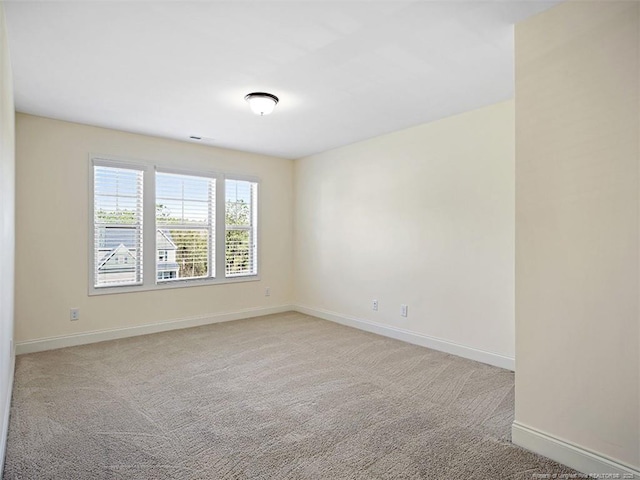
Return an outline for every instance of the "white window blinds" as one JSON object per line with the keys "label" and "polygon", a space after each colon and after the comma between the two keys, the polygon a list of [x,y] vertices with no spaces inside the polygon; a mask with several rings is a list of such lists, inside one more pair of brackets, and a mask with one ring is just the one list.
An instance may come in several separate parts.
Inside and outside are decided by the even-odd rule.
{"label": "white window blinds", "polygon": [[215,277],[215,178],[180,174],[157,172],[156,177],[156,276],[157,282],[167,282],[178,280]]}
{"label": "white window blinds", "polygon": [[237,277],[253,275],[257,275],[257,206],[258,184],[250,181],[227,179],[225,184],[225,277]]}
{"label": "white window blinds", "polygon": [[136,169],[94,165],[94,191],[93,214],[94,242],[94,269],[93,273],[94,287],[133,285],[142,283],[143,223],[142,205],[143,201],[143,171]]}

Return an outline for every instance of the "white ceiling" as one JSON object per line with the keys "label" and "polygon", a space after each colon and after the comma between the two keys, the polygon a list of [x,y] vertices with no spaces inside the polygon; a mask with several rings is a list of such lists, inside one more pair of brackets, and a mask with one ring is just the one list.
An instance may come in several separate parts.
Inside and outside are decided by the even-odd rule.
{"label": "white ceiling", "polygon": [[[514,95],[513,24],[559,2],[501,0],[497,1],[234,1],[42,2],[5,0],[17,111],[31,114],[187,141],[190,135],[205,137],[202,143],[289,158],[297,158],[504,100]],[[252,114],[243,97],[251,91],[267,91],[281,98],[274,114],[263,118]]]}

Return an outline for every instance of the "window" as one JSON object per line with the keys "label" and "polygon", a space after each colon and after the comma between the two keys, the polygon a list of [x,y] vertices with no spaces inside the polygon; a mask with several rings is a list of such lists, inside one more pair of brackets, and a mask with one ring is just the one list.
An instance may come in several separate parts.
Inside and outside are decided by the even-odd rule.
{"label": "window", "polygon": [[215,259],[213,253],[215,249],[215,179],[211,178],[158,172],[156,176],[156,217],[158,262],[157,271],[176,270],[177,274],[169,279],[187,279],[215,277]]}
{"label": "window", "polygon": [[257,243],[256,226],[256,217],[257,183],[253,182],[237,180],[225,180],[225,196],[226,200],[225,207],[225,242],[226,248],[225,253],[226,267],[225,272],[227,277],[231,277],[256,274],[257,269],[256,254]]}
{"label": "window", "polygon": [[93,210],[94,248],[94,287],[133,285],[142,283],[143,269],[142,257],[143,249],[143,218],[142,211],[143,189],[143,172],[140,170],[94,165],[94,206]]}
{"label": "window", "polygon": [[165,170],[151,165],[136,165],[100,158],[93,158],[92,227],[93,257],[91,269],[91,293],[115,292],[256,279],[258,272],[258,237],[257,233],[258,197],[258,182],[241,178],[226,178],[205,173],[188,173]]}
{"label": "window", "polygon": [[158,272],[157,276],[158,280],[168,280],[176,278],[176,272],[174,271],[161,271],[163,272]]}

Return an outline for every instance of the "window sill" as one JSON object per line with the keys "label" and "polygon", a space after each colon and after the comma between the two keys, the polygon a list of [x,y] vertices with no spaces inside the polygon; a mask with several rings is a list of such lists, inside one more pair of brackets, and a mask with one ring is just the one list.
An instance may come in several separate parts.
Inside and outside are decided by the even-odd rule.
{"label": "window sill", "polygon": [[205,279],[181,280],[177,280],[165,282],[159,284],[147,285],[117,286],[109,287],[89,287],[88,296],[94,296],[131,293],[161,290],[168,290],[180,288],[187,288],[238,283],[252,282],[261,280],[259,275],[246,276],[218,279],[213,279],[209,278]]}

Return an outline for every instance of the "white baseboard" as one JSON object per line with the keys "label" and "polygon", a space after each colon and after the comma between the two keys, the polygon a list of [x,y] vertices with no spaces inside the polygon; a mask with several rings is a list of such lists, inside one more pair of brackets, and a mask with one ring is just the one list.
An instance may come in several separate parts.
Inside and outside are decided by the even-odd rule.
{"label": "white baseboard", "polygon": [[8,383],[7,394],[3,402],[4,412],[2,419],[0,434],[0,479],[3,474],[4,463],[6,451],[7,439],[9,423],[13,384],[15,368],[15,355],[11,351],[11,360]]}
{"label": "white baseboard", "polygon": [[512,442],[517,445],[570,467],[584,474],[615,474],[618,476],[610,478],[633,478],[640,479],[640,470],[611,459],[568,442],[515,421],[512,426]]}
{"label": "white baseboard", "polygon": [[513,358],[457,344],[441,339],[397,328],[347,316],[333,312],[297,305],[282,305],[274,307],[255,308],[226,313],[205,315],[131,327],[87,332],[77,334],[44,338],[17,343],[15,347],[17,355],[87,344],[173,330],[285,312],[293,310],[306,314],[355,328],[470,359],[514,371],[515,363]]}
{"label": "white baseboard", "polygon": [[515,358],[501,355],[458,344],[434,337],[386,325],[376,323],[332,312],[295,304],[294,309],[299,312],[362,330],[414,344],[466,358],[513,371],[515,370]]}
{"label": "white baseboard", "polygon": [[169,321],[130,327],[88,332],[70,335],[45,338],[22,342],[16,344],[16,355],[24,354],[80,345],[167,331],[255,317],[294,310],[291,305],[282,305],[273,307],[255,308],[226,313],[213,314],[179,319]]}

